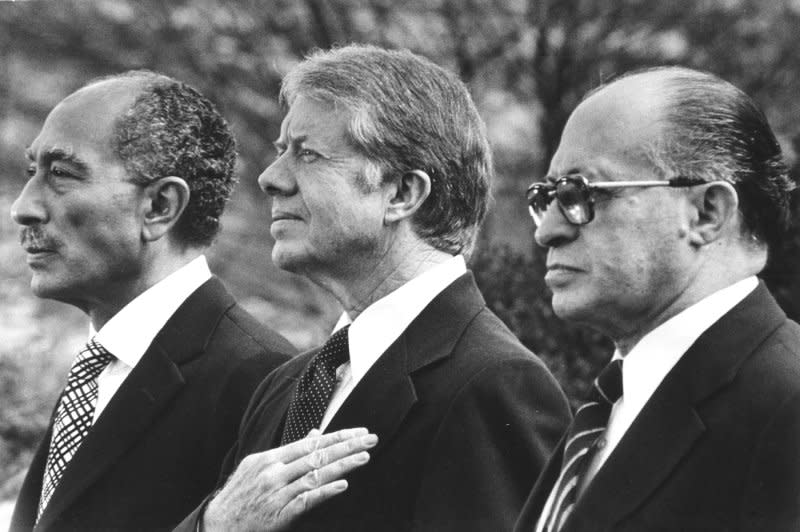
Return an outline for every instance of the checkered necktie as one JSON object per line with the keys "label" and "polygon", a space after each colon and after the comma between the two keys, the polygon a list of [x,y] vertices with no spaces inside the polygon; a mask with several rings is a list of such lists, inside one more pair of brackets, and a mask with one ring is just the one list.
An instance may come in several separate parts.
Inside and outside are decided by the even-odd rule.
{"label": "checkered necktie", "polygon": [[549,515],[543,516],[544,520],[543,532],[554,532],[559,531],[572,511],[577,499],[577,492],[581,478],[584,473],[599,439],[606,429],[612,406],[622,395],[622,359],[616,359],[607,365],[594,382],[589,402],[580,407],[569,430],[565,447],[561,473],[554,489],[554,496]]}
{"label": "checkered necktie", "polygon": [[286,421],[281,441],[281,445],[293,442],[306,436],[311,429],[318,428],[323,418],[336,383],[336,368],[349,360],[348,337],[349,325],[339,330],[330,337],[318,354],[314,357],[306,370],[301,376],[289,407]]}
{"label": "checkered necktie", "polygon": [[43,481],[43,486],[38,509],[37,520],[45,509],[64,471],[91,427],[97,396],[97,386],[96,379],[99,374],[115,357],[92,338],[75,359],[69,373],[66,386],[61,396],[56,413]]}

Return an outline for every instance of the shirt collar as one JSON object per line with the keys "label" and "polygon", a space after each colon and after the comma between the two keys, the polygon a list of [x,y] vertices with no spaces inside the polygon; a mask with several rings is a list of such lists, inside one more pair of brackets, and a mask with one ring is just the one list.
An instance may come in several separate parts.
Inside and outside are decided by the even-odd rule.
{"label": "shirt collar", "polygon": [[[655,391],[665,377],[699,336],[757,287],[758,281],[754,275],[710,295],[676,315],[643,337],[624,358],[623,371],[623,392],[626,403],[644,404]],[[617,350],[613,358],[622,358]]]}
{"label": "shirt collar", "polygon": [[120,310],[97,333],[90,322],[90,339],[93,335],[96,340],[119,360],[131,368],[135,366],[149,347],[155,337],[178,308],[197,288],[212,277],[205,256],[201,255],[163,279],[139,295]]}
{"label": "shirt collar", "polygon": [[421,274],[369,306],[351,322],[346,312],[342,314],[333,331],[351,323],[348,333],[351,369],[353,379],[358,382],[375,362],[434,298],[449,285],[467,271],[463,256],[457,255]]}

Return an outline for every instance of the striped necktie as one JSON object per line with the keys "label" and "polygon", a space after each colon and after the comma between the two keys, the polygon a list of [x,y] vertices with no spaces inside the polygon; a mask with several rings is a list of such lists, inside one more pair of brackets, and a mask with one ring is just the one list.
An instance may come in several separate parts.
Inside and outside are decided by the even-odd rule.
{"label": "striped necktie", "polygon": [[577,492],[581,478],[588,465],[596,443],[605,430],[613,404],[622,396],[622,359],[611,360],[594,382],[590,401],[579,408],[570,428],[565,446],[561,472],[555,487],[549,515],[543,517],[544,521],[543,532],[558,532],[571,513],[577,500]]}
{"label": "striped necktie", "polygon": [[67,466],[88,433],[92,424],[97,395],[97,376],[115,357],[92,338],[75,359],[69,372],[66,386],[60,398],[53,424],[52,435],[44,474],[42,490],[37,515],[37,521],[41,516],[61,478]]}
{"label": "striped necktie", "polygon": [[318,428],[326,411],[336,383],[336,369],[342,364],[349,360],[348,334],[349,324],[332,335],[313,359],[306,370],[301,376],[289,407],[281,441],[282,445],[301,439],[306,436],[311,429]]}

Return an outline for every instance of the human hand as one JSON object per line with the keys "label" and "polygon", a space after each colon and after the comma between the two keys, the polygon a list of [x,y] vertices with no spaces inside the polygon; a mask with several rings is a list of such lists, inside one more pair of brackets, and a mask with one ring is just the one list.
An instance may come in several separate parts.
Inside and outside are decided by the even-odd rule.
{"label": "human hand", "polygon": [[305,438],[278,448],[246,456],[228,480],[223,488],[209,503],[202,518],[204,531],[255,531],[278,532],[286,529],[291,522],[303,513],[347,488],[347,481],[342,478],[345,474],[367,463],[370,457],[366,451],[377,444],[377,435],[369,434],[366,428],[355,428],[322,435],[316,428]]}

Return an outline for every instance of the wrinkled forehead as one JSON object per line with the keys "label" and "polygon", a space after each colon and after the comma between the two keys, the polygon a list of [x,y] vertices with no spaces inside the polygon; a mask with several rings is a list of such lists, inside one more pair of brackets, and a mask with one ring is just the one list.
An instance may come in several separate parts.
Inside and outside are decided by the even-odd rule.
{"label": "wrinkled forehead", "polygon": [[552,159],[548,173],[549,178],[572,173],[581,173],[592,179],[614,180],[631,178],[630,174],[638,174],[652,170],[652,160],[649,156],[661,141],[664,133],[664,96],[658,89],[658,84],[634,78],[621,80],[606,87],[591,95],[578,106],[568,119],[557,149]]}
{"label": "wrinkled forehead", "polygon": [[348,129],[353,116],[351,111],[343,105],[323,99],[308,96],[301,94],[292,103],[281,125],[279,142],[288,144],[297,141],[313,141],[323,143],[332,147],[350,147]]}

